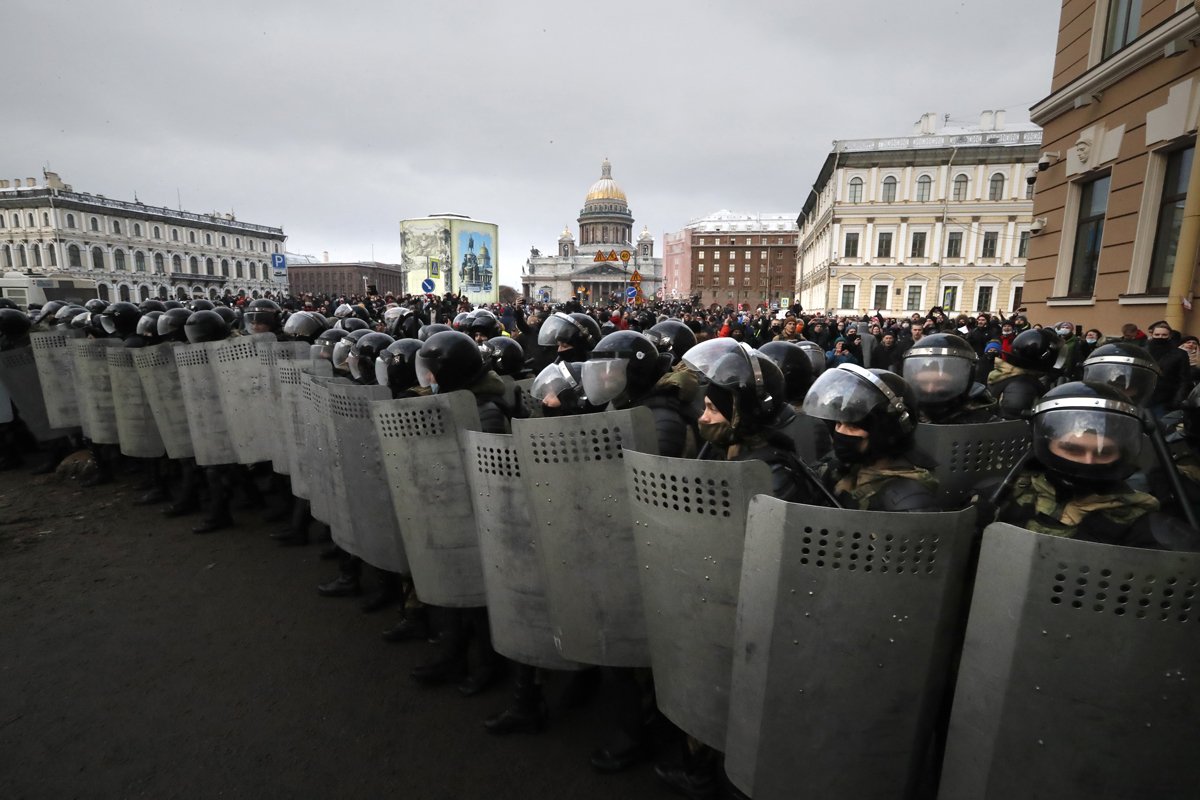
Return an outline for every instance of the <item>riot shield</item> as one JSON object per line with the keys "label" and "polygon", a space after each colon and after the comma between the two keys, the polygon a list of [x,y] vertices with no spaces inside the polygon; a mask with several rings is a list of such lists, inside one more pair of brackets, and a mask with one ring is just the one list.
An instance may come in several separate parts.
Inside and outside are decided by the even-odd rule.
{"label": "riot shield", "polygon": [[[318,363],[303,359],[294,361],[277,360],[276,368],[280,389],[280,402],[279,411],[283,419],[281,440],[285,446],[292,493],[301,499],[310,499],[310,470],[307,456],[307,426],[304,408],[303,374],[307,371],[312,375]],[[324,361],[324,371],[320,374],[325,377],[332,376],[328,363]]]}
{"label": "riot shield", "polygon": [[552,669],[577,669],[580,665],[563,659],[555,646],[545,593],[545,584],[529,512],[530,501],[522,481],[519,455],[511,435],[467,431],[462,438],[468,464],[468,475],[475,514],[493,645],[497,652],[523,664]]}
{"label": "riot shield", "polygon": [[58,331],[34,332],[29,335],[46,408],[47,421],[52,428],[75,428],[81,426],[81,419],[74,370],[74,359],[68,343],[77,337],[78,331],[70,330],[64,332]]}
{"label": "riot shield", "polygon": [[261,375],[264,382],[267,407],[266,419],[270,426],[264,433],[270,453],[274,472],[286,475],[290,474],[290,462],[287,440],[291,430],[284,406],[278,364],[308,363],[311,345],[301,341],[274,341],[265,343],[257,348]]}
{"label": "riot shield", "polygon": [[1200,688],[1195,673],[1200,657],[1196,596],[1200,591],[1200,554],[1133,549],[1043,535],[998,522],[985,530],[953,706],[939,796],[942,800],[1030,798],[1192,798],[1200,785],[1200,761],[1196,759],[1197,721],[1200,717]]}
{"label": "riot shield", "polygon": [[517,391],[520,395],[524,405],[528,412],[530,418],[540,418],[544,416],[542,404],[530,392],[534,379],[531,377],[514,382]]}
{"label": "riot shield", "polygon": [[259,334],[254,336],[235,337],[218,343],[214,356],[213,366],[220,392],[220,396],[237,462],[245,465],[271,460],[270,443],[271,431],[267,417],[270,410],[257,351],[259,347],[276,341],[272,334]]}
{"label": "riot shield", "polygon": [[350,547],[345,549],[375,567],[397,573],[408,573],[409,569],[392,501],[379,443],[370,411],[373,402],[392,399],[387,386],[327,383],[332,438],[337,450],[343,482]]}
{"label": "riot shield", "polygon": [[108,367],[113,391],[115,412],[122,454],[130,457],[153,458],[162,456],[165,452],[164,444],[158,430],[152,410],[145,393],[133,357],[134,349],[123,347],[112,347],[107,350]]}
{"label": "riot shield", "polygon": [[158,345],[132,350],[134,364],[140,378],[143,391],[152,413],[168,457],[175,459],[194,457],[194,452],[186,410],[184,405],[178,368],[175,362],[175,343],[164,343]]}
{"label": "riot shield", "polygon": [[119,440],[111,381],[107,363],[106,351],[113,347],[123,347],[123,341],[110,339],[75,339],[70,341],[75,365],[76,388],[79,395],[79,404],[83,433],[96,444],[117,444]]}
{"label": "riot shield", "polygon": [[394,506],[417,593],[427,603],[450,607],[478,607],[487,603],[466,467],[459,436],[461,431],[480,429],[476,399],[466,390],[444,394],[371,403],[371,413],[380,442]]}
{"label": "riot shield", "polygon": [[724,748],[729,702],[729,685],[747,510],[752,496],[771,493],[770,469],[764,461],[709,461],[663,457],[626,450],[623,459],[632,511],[646,625],[659,709],[687,734],[719,750]]}
{"label": "riot shield", "polygon": [[188,419],[195,460],[200,467],[235,463],[235,456],[212,365],[214,348],[223,342],[209,342],[176,346],[175,359],[179,377],[181,396]]}
{"label": "riot shield", "polygon": [[71,433],[71,428],[54,428],[49,421],[47,403],[43,392],[34,352],[32,347],[20,347],[0,353],[0,379],[33,437],[40,442],[50,441]]}
{"label": "riot shield", "polygon": [[936,459],[937,465],[933,471],[939,482],[938,494],[945,508],[961,508],[968,504],[982,482],[992,478],[1002,479],[1030,447],[1029,424],[1023,420],[1008,420],[974,425],[939,425],[923,423],[916,426],[913,448]]}
{"label": "riot shield", "polygon": [[974,509],[939,513],[895,513],[856,511],[793,504],[760,495],[750,502],[737,617],[726,746],[726,773],[737,787],[757,800],[795,797],[799,785],[813,798],[910,798],[930,742],[935,710],[947,687],[947,674],[962,613],[962,594],[974,536]]}
{"label": "riot shield", "polygon": [[555,640],[563,657],[580,663],[625,667],[649,666],[650,662],[641,593],[631,505],[625,481],[623,458],[625,448],[651,453],[658,449],[652,413],[644,407],[585,415],[513,421],[513,428],[543,567]]}
{"label": "riot shield", "polygon": [[318,377],[306,373],[303,377],[305,435],[307,452],[303,456],[311,462],[310,475],[311,513],[314,518],[329,525],[335,542],[344,549],[354,547],[349,532],[344,495],[344,482],[336,439],[331,436],[329,385],[335,382],[347,382],[341,378]]}

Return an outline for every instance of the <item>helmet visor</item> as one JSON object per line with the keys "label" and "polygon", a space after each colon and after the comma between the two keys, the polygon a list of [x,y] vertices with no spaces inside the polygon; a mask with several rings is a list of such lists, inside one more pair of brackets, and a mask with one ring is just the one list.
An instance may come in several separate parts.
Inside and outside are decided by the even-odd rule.
{"label": "helmet visor", "polygon": [[117,327],[115,318],[110,315],[104,315],[100,317],[101,326],[105,333],[111,336],[117,332]]}
{"label": "helmet visor", "polygon": [[415,361],[415,368],[419,385],[427,388],[435,386],[438,382],[436,372],[439,366],[437,360],[424,357],[418,352]]}
{"label": "helmet visor", "polygon": [[711,377],[712,369],[721,358],[739,348],[740,344],[729,336],[705,341],[689,349],[682,361],[690,368],[702,374],[706,377]]}
{"label": "helmet visor", "polygon": [[310,360],[318,360],[331,361],[334,343],[330,341],[318,341],[310,346]]}
{"label": "helmet visor", "polygon": [[622,358],[605,358],[584,362],[582,366],[581,380],[585,396],[592,405],[601,406],[606,405],[626,390],[628,361]]}
{"label": "helmet visor", "polygon": [[570,390],[579,391],[579,383],[575,380],[565,363],[554,363],[545,367],[533,381],[530,390],[531,395],[541,403],[548,398],[557,398],[562,392]]}
{"label": "helmet visor", "polygon": [[1049,468],[1070,476],[1094,480],[1120,480],[1126,478],[1136,469],[1142,445],[1142,421],[1129,415],[1105,409],[1059,408],[1036,414],[1033,423],[1033,452],[1038,461]]}
{"label": "helmet visor", "polygon": [[352,377],[356,380],[360,382],[370,383],[376,377],[376,373],[372,368],[370,359],[351,353],[347,360],[348,369]]}
{"label": "helmet visor", "polygon": [[278,317],[278,313],[273,310],[266,310],[264,311],[252,311],[244,312],[242,319],[244,331],[251,334],[271,332],[275,329]]}
{"label": "helmet visor", "polygon": [[376,383],[381,386],[389,386],[389,362],[382,356],[375,360],[374,369]]}
{"label": "helmet visor", "polygon": [[298,338],[312,336],[319,326],[314,318],[307,313],[301,312],[289,316],[283,327],[283,334]]}
{"label": "helmet visor", "polygon": [[967,359],[951,356],[931,355],[911,355],[903,360],[903,376],[915,390],[920,401],[934,404],[947,402],[963,395],[969,388],[972,376],[972,365]]}
{"label": "helmet visor", "polygon": [[557,312],[546,319],[538,332],[538,345],[545,347],[552,346],[559,342],[568,343],[575,339],[584,335],[575,320],[565,313]]}
{"label": "helmet visor", "polygon": [[332,352],[330,357],[334,368],[342,370],[347,369],[347,363],[353,343],[348,337],[344,337],[333,346]]}
{"label": "helmet visor", "polygon": [[836,422],[860,423],[876,407],[886,402],[885,396],[875,387],[849,370],[833,369],[825,372],[816,379],[805,397],[802,411],[813,417]]}
{"label": "helmet visor", "polygon": [[827,366],[826,356],[820,346],[812,342],[801,342],[800,345],[804,350],[812,365],[814,376],[818,376],[824,372]]}
{"label": "helmet visor", "polygon": [[1157,383],[1157,376],[1154,372],[1130,364],[1108,363],[1096,363],[1084,366],[1081,380],[1105,384],[1114,387],[1135,404],[1140,406],[1144,405],[1152,395]]}

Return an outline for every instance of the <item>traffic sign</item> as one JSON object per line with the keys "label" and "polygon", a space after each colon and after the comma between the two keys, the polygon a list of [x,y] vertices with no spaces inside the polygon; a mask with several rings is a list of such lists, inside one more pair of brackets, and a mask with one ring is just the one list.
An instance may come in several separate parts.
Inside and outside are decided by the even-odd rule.
{"label": "traffic sign", "polygon": [[664,298],[664,290],[660,288],[656,293],[656,297],[660,299]]}
{"label": "traffic sign", "polygon": [[428,279],[423,280],[421,286],[422,291],[427,294],[433,293],[435,289],[435,282],[430,278],[426,278]]}
{"label": "traffic sign", "polygon": [[286,276],[286,270],[287,266],[285,254],[279,253],[273,253],[271,256],[272,271],[275,278],[282,278]]}
{"label": "traffic sign", "polygon": [[626,296],[630,299],[635,299],[637,296],[637,288],[633,286],[629,286],[626,291]]}

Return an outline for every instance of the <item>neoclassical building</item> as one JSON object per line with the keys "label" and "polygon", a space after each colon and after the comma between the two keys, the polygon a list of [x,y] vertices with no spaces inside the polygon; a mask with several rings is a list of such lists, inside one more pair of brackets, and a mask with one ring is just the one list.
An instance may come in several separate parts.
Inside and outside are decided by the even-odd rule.
{"label": "neoclassical building", "polygon": [[626,296],[626,289],[639,279],[643,298],[650,300],[662,289],[662,259],[654,257],[654,238],[645,227],[635,240],[633,235],[634,221],[625,193],[613,178],[611,164],[606,159],[602,164],[601,176],[590,188],[578,217],[578,241],[567,227],[559,237],[555,255],[543,255],[535,248],[523,267],[522,286],[525,297],[540,302],[559,302],[574,298],[586,303],[599,303]]}
{"label": "neoclassical building", "polygon": [[286,237],[282,229],[239,221],[231,214],[198,214],[77,192],[54,173],[46,172],[40,186],[34,178],[0,180],[0,270],[55,274],[95,281],[101,299],[128,300],[231,296],[270,297],[288,292],[286,274],[274,275],[271,256],[284,253]]}

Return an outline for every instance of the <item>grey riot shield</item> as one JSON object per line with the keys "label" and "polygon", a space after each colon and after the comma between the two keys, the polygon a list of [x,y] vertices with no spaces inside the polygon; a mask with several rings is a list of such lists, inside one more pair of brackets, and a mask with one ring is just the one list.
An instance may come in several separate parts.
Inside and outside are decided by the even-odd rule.
{"label": "grey riot shield", "polygon": [[340,547],[349,544],[344,518],[338,516],[343,506],[340,498],[342,481],[340,464],[337,459],[336,443],[331,442],[330,433],[328,383],[335,379],[315,377],[307,374],[303,376],[304,415],[306,432],[305,436],[307,452],[305,456],[311,463],[310,499],[312,517],[331,526],[331,534]]}
{"label": "grey riot shield", "polygon": [[577,669],[579,665],[563,659],[557,651],[547,605],[542,563],[538,555],[529,510],[530,501],[521,477],[520,459],[512,435],[468,431],[463,436],[485,585],[493,645],[497,652],[520,663],[551,669]]}
{"label": "grey riot shield", "polygon": [[130,457],[151,458],[162,456],[166,451],[151,408],[143,389],[141,379],[134,362],[134,349],[123,347],[112,347],[107,350],[108,367],[113,391],[115,412],[122,454]]}
{"label": "grey riot shield", "polygon": [[531,418],[539,418],[543,416],[543,408],[540,402],[530,393],[534,378],[527,378],[515,382],[516,391],[520,394],[523,404]]}
{"label": "grey riot shield", "polygon": [[[305,457],[307,453],[307,430],[303,407],[304,397],[302,380],[304,371],[313,369],[314,362],[304,359],[295,361],[277,360],[276,371],[280,388],[280,403],[279,410],[282,420],[282,433],[280,438],[285,447],[292,493],[297,497],[304,499],[310,498],[308,461]],[[331,375],[327,364],[324,376]]]}
{"label": "grey riot shield", "polygon": [[1197,721],[1200,717],[1200,638],[1197,634],[1197,596],[1200,592],[1200,554],[1133,549],[1042,535],[1005,524],[992,524],[985,531],[955,695],[939,795],[942,800],[998,800],[1012,798],[1193,798],[1200,786],[1200,760],[1196,759]]}
{"label": "grey riot shield", "polygon": [[76,383],[83,433],[93,442],[99,444],[117,444],[119,440],[111,381],[107,363],[106,351],[112,347],[123,347],[123,342],[111,339],[75,339],[70,342],[74,358]]}
{"label": "grey riot shield", "polygon": [[214,348],[223,342],[210,342],[176,346],[175,356],[182,398],[187,415],[196,463],[201,466],[230,464],[235,462],[233,447],[212,365]]}
{"label": "grey riot shield", "polygon": [[1023,420],[1009,420],[973,425],[950,425],[918,424],[914,437],[914,448],[936,460],[935,475],[939,482],[938,494],[945,508],[960,508],[970,503],[981,483],[990,479],[1002,479],[1030,447],[1029,424]]}
{"label": "grey riot shield", "polygon": [[152,413],[168,457],[175,459],[194,457],[194,449],[191,437],[187,414],[183,401],[179,373],[175,358],[176,343],[164,343],[155,346],[132,349],[134,363],[141,381],[142,388]]}
{"label": "grey riot shield", "polygon": [[644,407],[585,415],[513,421],[514,434],[537,533],[555,639],[562,657],[582,663],[624,667],[649,666],[650,657],[646,634],[630,500],[625,481],[623,459],[625,448],[654,453],[658,447],[652,412]]}
{"label": "grey riot shield", "polygon": [[748,517],[735,641],[725,771],[737,787],[757,800],[795,799],[798,785],[813,798],[911,798],[912,786],[924,766],[937,706],[947,687],[947,674],[962,610],[962,592],[974,536],[974,509],[940,513],[894,513],[845,510],[793,504],[760,495],[752,500]]}
{"label": "grey riot shield", "polygon": [[293,341],[273,341],[258,347],[261,374],[266,388],[267,406],[266,418],[269,424],[267,440],[274,472],[286,475],[290,474],[290,461],[287,441],[290,427],[283,399],[278,364],[295,364],[298,360],[301,365],[308,363],[311,347],[308,343]]}
{"label": "grey riot shield", "polygon": [[392,500],[379,442],[370,411],[373,402],[392,399],[387,386],[328,383],[329,417],[342,473],[350,541],[353,546],[348,551],[375,567],[397,573],[410,573]]}
{"label": "grey riot shield", "polygon": [[51,428],[75,428],[81,426],[81,419],[75,380],[74,359],[68,343],[78,337],[78,331],[70,330],[64,332],[58,331],[36,332],[29,334],[46,408],[47,420]]}
{"label": "grey riot shield", "polygon": [[625,471],[631,503],[646,625],[658,708],[686,733],[719,750],[725,747],[731,665],[747,509],[752,496],[771,492],[770,468],[763,461],[705,461],[644,454],[625,450]]}
{"label": "grey riot shield", "polygon": [[510,376],[500,376],[505,387],[503,402],[507,408],[512,409],[514,417],[525,418],[538,418],[543,416],[543,410],[540,402],[533,397],[529,390],[532,384],[533,378],[516,381]]}
{"label": "grey riot shield", "polygon": [[450,607],[475,607],[487,604],[471,499],[466,480],[467,471],[459,436],[461,431],[480,429],[476,399],[467,391],[372,403],[371,410],[382,451],[392,498],[417,593],[427,603]]}
{"label": "grey riot shield", "polygon": [[34,352],[31,346],[0,352],[0,379],[30,432],[37,441],[49,441],[71,433],[71,428],[53,428],[48,417],[47,402],[44,396]]}
{"label": "grey riot shield", "polygon": [[220,395],[237,462],[245,465],[271,460],[270,444],[271,429],[268,423],[269,407],[257,351],[258,347],[277,340],[271,333],[231,338],[219,343],[215,351],[214,370],[220,390]]}

